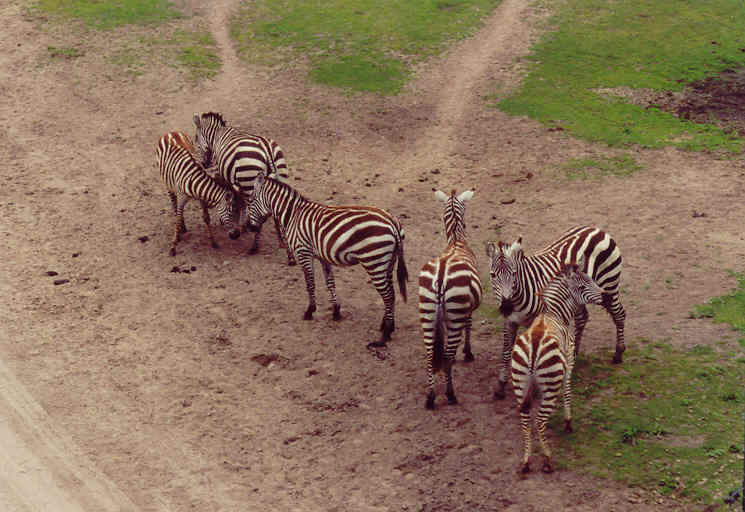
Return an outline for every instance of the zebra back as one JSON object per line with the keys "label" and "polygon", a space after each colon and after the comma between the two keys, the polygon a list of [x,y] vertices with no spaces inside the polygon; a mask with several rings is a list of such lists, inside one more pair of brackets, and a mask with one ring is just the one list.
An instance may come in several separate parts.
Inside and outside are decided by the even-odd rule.
{"label": "zebra back", "polygon": [[194,122],[197,128],[196,140],[198,148],[205,154],[205,165],[216,164],[223,179],[247,200],[253,190],[256,178],[260,174],[272,176],[284,181],[288,178],[288,169],[282,149],[274,140],[262,136],[247,134],[226,124],[220,113],[208,112],[200,115],[195,113]]}

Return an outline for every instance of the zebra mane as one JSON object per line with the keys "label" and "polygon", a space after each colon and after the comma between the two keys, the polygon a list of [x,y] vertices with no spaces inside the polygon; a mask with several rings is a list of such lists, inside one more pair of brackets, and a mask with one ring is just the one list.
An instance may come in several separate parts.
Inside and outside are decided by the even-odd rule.
{"label": "zebra mane", "polygon": [[281,190],[285,190],[289,194],[290,194],[293,200],[297,198],[303,201],[310,201],[302,195],[298,190],[294,188],[290,185],[270,176],[264,176],[264,180],[265,184],[268,182],[273,184]]}
{"label": "zebra mane", "polygon": [[226,126],[226,123],[221,114],[217,112],[206,112],[201,115],[202,118],[204,118],[217,121],[220,127],[221,126]]}

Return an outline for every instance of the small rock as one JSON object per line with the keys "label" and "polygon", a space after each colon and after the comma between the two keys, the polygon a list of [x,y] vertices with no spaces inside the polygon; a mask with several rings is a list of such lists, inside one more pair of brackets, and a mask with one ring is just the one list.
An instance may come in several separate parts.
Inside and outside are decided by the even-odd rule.
{"label": "small rock", "polygon": [[509,199],[505,199],[500,201],[500,203],[506,205],[515,203],[516,199],[515,198],[511,198]]}
{"label": "small rock", "polygon": [[76,253],[72,253],[72,257],[75,258],[77,258],[82,253],[78,252],[74,252]]}
{"label": "small rock", "polygon": [[149,237],[147,236],[141,236],[137,239],[142,243],[146,243],[145,242],[149,241]]}
{"label": "small rock", "polygon": [[60,285],[65,284],[69,282],[69,279],[58,279],[54,281],[54,285]]}
{"label": "small rock", "polygon": [[181,272],[181,271],[178,266],[173,266],[170,272],[173,273],[177,273]]}
{"label": "small rock", "polygon": [[53,276],[57,276],[58,274],[58,272],[54,271],[47,271],[45,274],[48,276],[52,277]]}

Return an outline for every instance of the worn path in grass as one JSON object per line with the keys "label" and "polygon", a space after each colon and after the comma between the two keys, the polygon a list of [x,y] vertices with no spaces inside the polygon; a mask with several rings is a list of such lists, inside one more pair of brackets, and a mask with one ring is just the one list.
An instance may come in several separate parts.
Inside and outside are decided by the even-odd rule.
{"label": "worn path in grass", "polygon": [[[738,270],[745,258],[741,203],[744,175],[741,161],[675,151],[627,151],[646,169],[623,179],[569,180],[557,169],[569,159],[611,156],[618,152],[574,140],[526,119],[512,118],[485,107],[485,96],[511,87],[520,80],[519,58],[526,54],[544,16],[518,1],[505,0],[482,31],[417,69],[413,83],[397,98],[344,94],[308,83],[302,63],[265,68],[240,63],[231,48],[226,21],[237,2],[185,6],[211,26],[225,67],[217,79],[195,86],[169,66],[144,67],[141,76],[127,76],[102,56],[118,51],[135,29],[88,35],[82,40],[66,31],[43,30],[17,6],[3,7],[4,30],[0,35],[4,127],[0,229],[5,257],[0,263],[5,301],[0,358],[47,415],[39,418],[73,445],[63,449],[74,459],[76,451],[142,510],[351,510],[360,511],[407,510],[681,510],[673,501],[563,468],[551,475],[516,476],[520,453],[518,419],[511,399],[496,403],[491,399],[501,345],[492,320],[478,315],[474,336],[475,363],[454,369],[459,405],[450,407],[440,395],[435,413],[424,409],[423,350],[414,303],[397,303],[395,335],[387,352],[371,354],[364,345],[377,336],[382,304],[359,267],[335,272],[344,320],[332,322],[324,287],[318,289],[319,311],[312,322],[301,321],[307,299],[300,269],[289,269],[270,226],[258,256],[246,257],[249,240],[231,241],[220,231],[218,251],[208,245],[197,206],[187,208],[187,232],[175,258],[168,257],[170,208],[153,165],[154,143],[165,130],[192,131],[193,112],[220,110],[232,124],[279,140],[287,155],[293,183],[307,196],[334,204],[365,203],[382,206],[400,216],[406,230],[406,261],[413,281],[421,264],[443,248],[440,211],[430,189],[477,187],[468,211],[469,236],[478,250],[485,240],[523,238],[526,251],[533,252],[574,223],[597,223],[614,233],[625,255],[622,299],[627,308],[629,351],[640,337],[686,346],[717,341],[728,329],[686,317],[693,306],[735,285],[725,269]],[[603,312],[593,309],[583,349],[611,357],[613,325]],[[49,60],[47,47],[83,47],[75,60]],[[55,485],[65,487],[65,479],[50,466]]]}

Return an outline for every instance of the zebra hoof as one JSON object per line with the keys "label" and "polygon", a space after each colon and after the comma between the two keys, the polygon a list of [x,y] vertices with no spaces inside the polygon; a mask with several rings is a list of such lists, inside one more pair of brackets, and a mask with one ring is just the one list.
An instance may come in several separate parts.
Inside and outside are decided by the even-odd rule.
{"label": "zebra hoof", "polygon": [[573,429],[571,423],[571,419],[567,420],[565,420],[565,423],[564,432],[568,433],[572,433],[573,431]]}
{"label": "zebra hoof", "polygon": [[613,358],[612,359],[612,363],[615,364],[620,364],[623,362],[622,357],[622,353],[615,353]]}
{"label": "zebra hoof", "polygon": [[172,257],[176,255],[176,251],[175,247],[172,247],[169,252],[170,256],[172,256]]}
{"label": "zebra hoof", "polygon": [[429,410],[434,410],[435,408],[435,396],[430,394],[427,398],[425,405],[425,408]]}
{"label": "zebra hoof", "polygon": [[371,342],[367,344],[368,349],[369,348],[377,348],[384,347],[387,345],[386,341],[382,340],[381,341]]}
{"label": "zebra hoof", "polygon": [[336,304],[333,308],[333,315],[332,317],[334,321],[339,321],[343,318],[342,317],[340,313],[340,306]]}
{"label": "zebra hoof", "polygon": [[448,403],[451,405],[456,405],[458,402],[457,398],[453,393],[452,395],[448,395]]}
{"label": "zebra hoof", "polygon": [[474,355],[470,352],[466,352],[464,355],[464,362],[473,362],[475,358],[474,359]]}
{"label": "zebra hoof", "polygon": [[311,305],[311,307],[310,305],[304,314],[303,319],[304,320],[312,320],[313,316],[313,314],[316,310],[316,309],[315,305]]}
{"label": "zebra hoof", "polygon": [[522,464],[518,472],[524,474],[526,474],[530,472],[531,471],[530,466],[528,462],[524,462],[526,463]]}
{"label": "zebra hoof", "polygon": [[296,266],[296,264],[297,264],[295,260],[288,260],[288,266]]}
{"label": "zebra hoof", "polygon": [[500,383],[500,387],[494,392],[494,399],[498,400],[502,400],[505,399],[506,395],[505,390],[505,385],[502,383]]}
{"label": "zebra hoof", "polygon": [[217,243],[213,242],[211,245],[213,249],[219,249],[219,245]]}
{"label": "zebra hoof", "polygon": [[258,247],[251,247],[250,249],[249,247],[248,254],[250,255],[254,255],[258,253]]}
{"label": "zebra hoof", "polygon": [[554,469],[551,463],[550,459],[546,458],[542,466],[542,472],[547,473],[551,473],[555,470]]}

